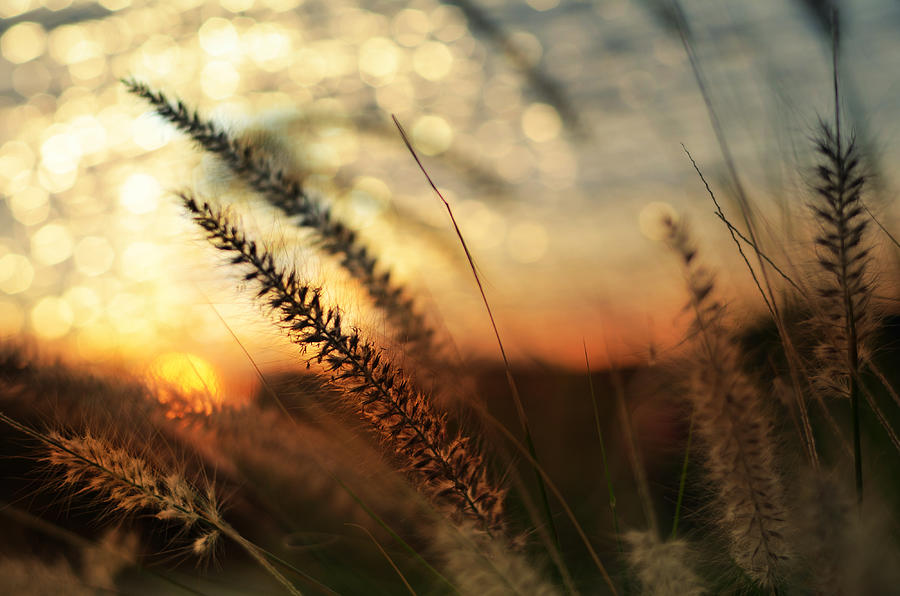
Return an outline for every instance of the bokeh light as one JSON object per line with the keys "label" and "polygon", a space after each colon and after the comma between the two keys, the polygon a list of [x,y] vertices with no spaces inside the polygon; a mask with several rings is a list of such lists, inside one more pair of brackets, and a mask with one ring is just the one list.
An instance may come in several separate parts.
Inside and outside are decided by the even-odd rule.
{"label": "bokeh light", "polygon": [[[0,3],[0,126],[0,209],[0,332],[66,343],[80,355],[100,359],[121,352],[143,359],[189,350],[199,358],[234,342],[227,324],[253,348],[272,343],[254,324],[261,318],[180,211],[171,191],[192,187],[234,205],[252,230],[298,261],[316,284],[340,275],[331,260],[317,257],[306,237],[262,207],[239,182],[123,88],[119,79],[132,76],[185,102],[266,153],[277,168],[293,168],[315,195],[322,197],[416,296],[429,296],[449,327],[478,354],[494,357],[469,276],[444,212],[413,162],[390,119],[396,115],[450,203],[502,309],[527,296],[536,316],[603,311],[596,317],[642,320],[662,307],[642,288],[659,285],[658,218],[686,210],[700,217],[702,229],[719,229],[680,143],[684,142],[713,180],[724,168],[679,37],[646,3],[537,1],[474,3],[499,29],[494,33],[451,2],[424,0],[400,3],[317,3],[299,0],[5,0]],[[751,191],[767,209],[778,185],[797,185],[766,167],[800,160],[783,131],[805,131],[829,106],[829,62],[806,16],[774,0],[763,0],[729,12],[710,9],[689,14],[729,141]],[[848,113],[848,122],[896,121],[894,62],[896,9],[879,0],[857,10],[842,39],[866,120]],[[552,360],[567,342],[577,358],[582,338],[571,333],[531,347]],[[382,319],[370,303],[350,289],[348,302],[364,325],[377,327]],[[889,164],[898,151],[888,129],[876,142]],[[529,325],[510,314],[508,325],[521,330]],[[775,205],[774,221],[791,211]],[[883,215],[888,224],[896,214],[886,205]],[[884,178],[888,189],[895,176],[888,167]],[[599,307],[598,295],[617,297]]]}
{"label": "bokeh light", "polygon": [[46,33],[41,25],[37,23],[25,21],[11,26],[0,38],[0,51],[5,59],[16,64],[21,64],[34,59],[42,55],[46,49],[47,39]]}

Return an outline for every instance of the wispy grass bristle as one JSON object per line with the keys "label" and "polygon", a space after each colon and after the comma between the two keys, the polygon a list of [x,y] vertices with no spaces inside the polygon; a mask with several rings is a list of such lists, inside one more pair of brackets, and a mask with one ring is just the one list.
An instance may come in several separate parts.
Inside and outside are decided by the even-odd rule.
{"label": "wispy grass bristle", "polygon": [[454,527],[445,525],[438,529],[434,542],[435,553],[444,561],[444,568],[450,579],[463,595],[496,596],[519,594],[532,596],[556,596],[561,593],[555,586],[546,581],[522,553],[511,550],[507,544],[485,535],[470,524]]}
{"label": "wispy grass bristle", "polygon": [[706,591],[700,578],[692,569],[689,559],[690,549],[686,541],[679,539],[673,539],[663,542],[656,535],[649,531],[637,531],[633,530],[623,533],[623,540],[628,545],[627,558],[630,569],[640,582],[642,594],[649,596],[698,596]]}
{"label": "wispy grass bristle", "polygon": [[80,436],[66,436],[55,431],[45,433],[28,427],[0,413],[0,421],[43,443],[47,447],[46,463],[63,468],[62,484],[80,493],[94,493],[114,511],[126,515],[146,510],[152,511],[157,519],[177,522],[187,529],[199,526],[200,540],[195,539],[191,547],[193,553],[202,556],[210,556],[220,534],[224,534],[239,544],[292,595],[299,596],[301,592],[269,562],[261,548],[247,540],[222,518],[212,485],[204,492],[197,490],[178,472],[162,472],[147,461],[113,445],[107,440],[87,434]]}

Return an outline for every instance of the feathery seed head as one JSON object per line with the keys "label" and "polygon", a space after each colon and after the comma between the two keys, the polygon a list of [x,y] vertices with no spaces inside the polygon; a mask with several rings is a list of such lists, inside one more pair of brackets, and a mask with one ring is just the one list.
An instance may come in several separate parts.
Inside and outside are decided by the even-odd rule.
{"label": "feathery seed head", "polygon": [[818,264],[824,273],[819,288],[818,314],[815,319],[817,337],[824,338],[816,347],[816,356],[821,368],[816,380],[821,387],[836,395],[847,397],[851,392],[851,378],[870,356],[869,343],[877,324],[871,299],[874,283],[869,267],[871,246],[867,240],[868,220],[865,216],[861,196],[866,181],[861,171],[859,151],[853,138],[845,142],[838,131],[823,123],[815,146],[820,158],[813,187],[817,199],[809,205],[820,227],[816,240]]}
{"label": "feathery seed head", "polygon": [[632,531],[625,532],[623,538],[630,548],[627,555],[629,564],[641,583],[642,594],[653,596],[698,596],[705,593],[701,580],[691,568],[689,558],[690,550],[685,540],[670,540],[662,543],[651,531]]}
{"label": "feathery seed head", "polygon": [[503,525],[501,505],[505,491],[488,482],[483,459],[464,436],[449,437],[446,417],[434,411],[428,399],[385,353],[362,338],[357,329],[348,330],[343,326],[339,310],[324,306],[319,290],[302,284],[294,272],[287,272],[276,265],[270,253],[245,237],[224,212],[205,203],[201,205],[189,194],[182,194],[184,205],[215,247],[232,255],[231,263],[246,265],[245,279],[259,284],[258,298],[266,301],[293,342],[305,350],[313,350],[313,359],[331,374],[331,384],[344,391],[358,412],[367,420],[389,450],[396,454],[412,477],[416,479],[423,491],[439,503],[449,506],[453,516],[473,520],[486,531],[501,531]]}
{"label": "feathery seed head", "polygon": [[113,446],[107,441],[89,434],[69,437],[53,431],[45,436],[35,433],[49,448],[44,460],[52,465],[64,468],[63,484],[76,488],[78,492],[94,492],[114,510],[128,515],[142,510],[153,510],[157,519],[177,521],[187,529],[201,522],[209,531],[221,521],[216,501],[210,495],[202,496],[178,473],[164,475],[145,460]]}
{"label": "feathery seed head", "polygon": [[544,580],[532,564],[519,552],[512,550],[509,546],[493,537],[488,536],[472,525],[465,523],[459,526],[443,525],[437,529],[433,543],[444,563],[445,570],[461,594],[485,596],[499,596],[511,594],[525,594],[537,596],[555,596],[559,593],[556,587]]}
{"label": "feathery seed head", "polygon": [[275,162],[252,144],[230,135],[215,124],[201,118],[197,112],[190,111],[182,101],[173,102],[161,92],[154,91],[146,85],[133,80],[125,80],[124,83],[130,92],[148,101],[160,115],[189,136],[205,150],[221,159],[224,165],[297,225],[315,231],[322,249],[336,257],[344,268],[358,280],[399,331],[399,339],[426,354],[431,348],[433,332],[424,317],[413,309],[413,301],[406,296],[402,288],[391,284],[389,271],[379,275],[376,259],[360,241],[356,232],[333,217],[328,206],[307,192],[297,175],[285,170],[275,169]]}
{"label": "feathery seed head", "polygon": [[783,489],[775,464],[775,450],[771,436],[771,424],[765,412],[759,392],[743,370],[740,353],[724,324],[724,307],[713,297],[714,279],[698,262],[690,235],[683,223],[670,220],[667,242],[681,258],[693,313],[693,338],[696,348],[693,366],[690,371],[690,398],[693,404],[695,425],[706,451],[705,464],[709,476],[716,488],[716,504],[720,512],[719,525],[730,538],[732,559],[754,580],[766,587],[774,586],[781,578],[788,551],[784,535],[786,512],[783,501]]}

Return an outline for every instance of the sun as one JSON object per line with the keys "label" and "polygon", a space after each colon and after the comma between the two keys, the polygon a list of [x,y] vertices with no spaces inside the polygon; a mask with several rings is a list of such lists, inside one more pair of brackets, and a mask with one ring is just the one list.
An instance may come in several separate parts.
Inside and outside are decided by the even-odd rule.
{"label": "sun", "polygon": [[202,413],[209,414],[223,401],[222,384],[220,377],[214,366],[206,360],[193,354],[181,352],[171,352],[159,356],[153,360],[148,369],[148,377],[157,390],[157,398],[160,402],[169,406],[168,417],[179,418],[189,413]]}

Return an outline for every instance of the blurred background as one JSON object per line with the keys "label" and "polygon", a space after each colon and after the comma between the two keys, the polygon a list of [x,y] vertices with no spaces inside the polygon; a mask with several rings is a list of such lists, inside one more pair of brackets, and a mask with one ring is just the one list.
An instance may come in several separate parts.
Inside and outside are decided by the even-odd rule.
{"label": "blurred background", "polygon": [[[676,212],[687,217],[740,316],[752,317],[764,309],[681,144],[689,149],[734,221],[739,221],[730,178],[682,42],[683,32],[697,57],[743,183],[755,204],[769,255],[801,273],[811,253],[790,253],[803,239],[806,180],[818,117],[832,118],[830,3],[813,0],[684,0],[684,30],[668,0],[446,0],[348,2],[339,0],[102,0],[3,0],[0,7],[0,327],[3,338],[24,337],[79,361],[123,365],[189,383],[239,388],[255,378],[246,350],[263,369],[296,366],[296,355],[277,335],[181,212],[172,191],[193,187],[203,196],[238,202],[248,228],[282,250],[358,324],[376,335],[389,332],[382,318],[331,262],[310,249],[308,239],[258,205],[218,166],[126,92],[118,79],[131,76],[175,97],[290,164],[367,242],[468,358],[496,359],[496,347],[473,278],[447,218],[390,121],[393,113],[404,124],[432,176],[449,200],[478,265],[511,355],[516,362],[583,368],[585,344],[596,364],[646,362],[678,341],[684,295],[677,263],[656,240],[659,215]],[[841,71],[846,115],[869,153],[874,182],[867,202],[888,229],[896,229],[896,164],[900,143],[900,4],[885,0],[841,2]]]}

